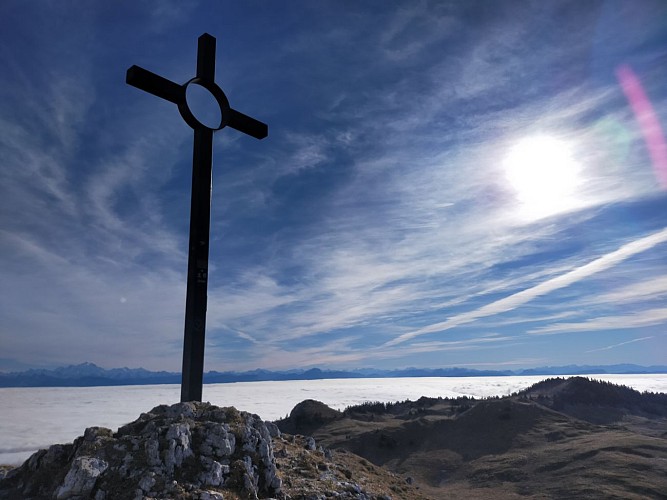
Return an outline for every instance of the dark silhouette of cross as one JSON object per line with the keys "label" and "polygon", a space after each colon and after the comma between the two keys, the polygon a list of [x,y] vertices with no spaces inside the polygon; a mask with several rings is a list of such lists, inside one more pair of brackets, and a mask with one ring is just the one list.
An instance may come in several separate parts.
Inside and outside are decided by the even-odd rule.
{"label": "dark silhouette of cross", "polygon": [[[264,139],[268,134],[268,126],[231,108],[227,98],[220,87],[215,82],[215,38],[207,33],[198,38],[197,67],[196,75],[182,86],[135,65],[127,70],[126,83],[176,104],[182,117],[194,131],[194,145],[187,284],[181,395],[181,402],[201,401],[202,395],[207,297],[209,244],[212,164],[212,145],[214,132],[228,126],[258,139]],[[214,128],[206,126],[195,117],[187,103],[186,92],[189,85],[199,85],[211,93],[219,105],[221,118],[219,125]]]}

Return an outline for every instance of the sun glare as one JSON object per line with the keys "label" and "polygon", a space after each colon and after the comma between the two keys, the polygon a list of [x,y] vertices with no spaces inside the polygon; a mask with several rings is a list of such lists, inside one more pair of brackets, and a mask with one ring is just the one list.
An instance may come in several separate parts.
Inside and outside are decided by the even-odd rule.
{"label": "sun glare", "polygon": [[570,145],[566,142],[551,136],[541,135],[525,138],[516,143],[508,152],[503,163],[507,180],[515,191],[518,200],[521,204],[521,216],[530,219],[541,218],[574,208],[577,204],[575,196],[576,189],[580,181],[580,165],[573,159]]}

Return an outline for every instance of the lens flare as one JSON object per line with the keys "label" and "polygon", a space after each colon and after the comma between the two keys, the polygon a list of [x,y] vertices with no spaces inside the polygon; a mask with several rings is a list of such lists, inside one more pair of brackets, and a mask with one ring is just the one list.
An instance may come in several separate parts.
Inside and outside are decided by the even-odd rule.
{"label": "lens flare", "polygon": [[667,147],[661,125],[648,97],[644,90],[638,77],[629,65],[621,65],[616,70],[616,75],[623,91],[633,111],[643,136],[650,155],[656,178],[662,189],[667,190]]}

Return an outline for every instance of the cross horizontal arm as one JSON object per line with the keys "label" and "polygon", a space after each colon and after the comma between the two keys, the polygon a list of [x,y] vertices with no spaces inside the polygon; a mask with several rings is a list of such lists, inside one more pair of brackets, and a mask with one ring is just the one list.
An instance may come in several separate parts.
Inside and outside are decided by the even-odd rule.
{"label": "cross horizontal arm", "polygon": [[140,89],[176,104],[181,103],[185,98],[184,87],[140,67],[134,65],[127,70],[126,79],[126,83]]}
{"label": "cross horizontal arm", "polygon": [[268,127],[266,124],[248,116],[233,109],[230,109],[229,115],[228,126],[260,140],[268,136]]}

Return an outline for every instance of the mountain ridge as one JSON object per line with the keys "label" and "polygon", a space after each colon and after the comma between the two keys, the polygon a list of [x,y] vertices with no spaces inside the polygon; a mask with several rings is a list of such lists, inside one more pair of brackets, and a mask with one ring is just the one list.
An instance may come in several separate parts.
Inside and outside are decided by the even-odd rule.
{"label": "mountain ridge", "polygon": [[[409,368],[389,370],[373,369],[340,370],[313,368],[300,370],[274,371],[261,369],[242,372],[229,371],[225,372],[209,371],[204,374],[204,383],[305,380],[364,378],[458,377],[560,375],[623,374],[658,374],[667,373],[667,366],[662,365],[644,366],[629,364],[618,364],[614,365],[580,365],[550,366],[517,370],[479,370],[462,367],[440,368],[433,369],[423,368]],[[18,372],[0,373],[0,387],[77,387],[100,386],[176,384],[181,383],[181,374],[177,372],[152,371],[141,368],[122,368],[104,369],[92,363],[87,362],[53,369],[34,369]]]}
{"label": "mountain ridge", "polygon": [[287,417],[274,422],[282,432],[292,435],[309,435],[323,447],[338,451],[345,450],[391,472],[412,478],[422,494],[433,499],[483,499],[552,498],[623,499],[667,498],[667,394],[642,392],[618,384],[576,376],[549,378],[511,395],[479,399],[467,397],[428,397],[391,403],[367,402],[337,411],[318,401],[310,400],[299,403]]}

